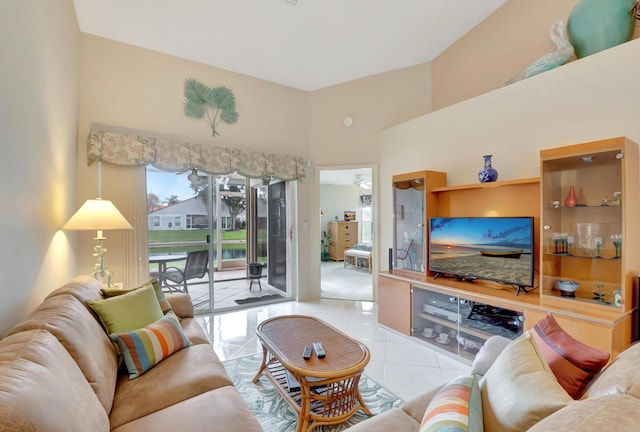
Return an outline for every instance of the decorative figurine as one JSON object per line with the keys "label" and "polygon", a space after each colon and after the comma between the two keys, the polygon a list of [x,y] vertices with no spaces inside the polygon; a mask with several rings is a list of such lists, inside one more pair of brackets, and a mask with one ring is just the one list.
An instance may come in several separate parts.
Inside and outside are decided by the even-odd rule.
{"label": "decorative figurine", "polygon": [[617,205],[617,206],[621,205],[621,192],[617,191],[613,193],[614,199],[610,204],[611,205]]}
{"label": "decorative figurine", "polygon": [[606,206],[610,205],[608,203],[608,196],[606,196],[602,198],[601,203],[600,205],[602,206]]}

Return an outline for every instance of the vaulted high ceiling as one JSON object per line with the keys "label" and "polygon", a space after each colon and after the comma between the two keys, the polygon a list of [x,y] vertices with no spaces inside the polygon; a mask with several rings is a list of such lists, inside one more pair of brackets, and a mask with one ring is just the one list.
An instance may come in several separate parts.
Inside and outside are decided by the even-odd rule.
{"label": "vaulted high ceiling", "polygon": [[310,91],[384,72],[431,61],[467,32],[504,4],[507,0],[191,0],[73,0],[80,29],[86,33],[165,53],[295,88]]}

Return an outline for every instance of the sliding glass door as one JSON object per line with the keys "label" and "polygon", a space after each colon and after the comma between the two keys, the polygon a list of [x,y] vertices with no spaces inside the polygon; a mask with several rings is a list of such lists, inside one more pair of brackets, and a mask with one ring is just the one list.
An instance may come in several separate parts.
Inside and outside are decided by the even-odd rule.
{"label": "sliding glass door", "polygon": [[[241,307],[245,304],[261,301],[260,297],[270,295],[270,299],[287,297],[287,253],[290,241],[287,236],[288,216],[286,182],[276,182],[270,185],[263,185],[262,180],[245,178],[236,174],[209,176],[193,170],[177,174],[147,167],[147,197],[150,275],[158,277],[165,291],[188,291],[196,309],[200,313]],[[190,264],[188,256],[199,251],[207,251],[208,261],[206,270],[193,277],[189,270]],[[251,288],[248,263],[262,263],[262,275],[266,277],[259,290]],[[187,281],[176,282],[180,277],[181,271]]]}

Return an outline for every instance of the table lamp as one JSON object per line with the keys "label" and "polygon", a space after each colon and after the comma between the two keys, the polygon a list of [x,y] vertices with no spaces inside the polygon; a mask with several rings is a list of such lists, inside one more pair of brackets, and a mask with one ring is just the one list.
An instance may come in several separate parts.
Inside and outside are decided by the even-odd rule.
{"label": "table lamp", "polygon": [[98,260],[94,267],[94,271],[91,276],[102,282],[104,277],[107,276],[107,285],[111,286],[111,272],[105,269],[104,264],[104,256],[107,250],[104,246],[104,241],[103,230],[133,229],[133,228],[111,201],[99,198],[87,200],[80,208],[67,222],[62,228],[64,230],[97,230],[97,236],[93,239],[97,241],[97,245],[93,249],[94,251],[93,256],[97,256]]}

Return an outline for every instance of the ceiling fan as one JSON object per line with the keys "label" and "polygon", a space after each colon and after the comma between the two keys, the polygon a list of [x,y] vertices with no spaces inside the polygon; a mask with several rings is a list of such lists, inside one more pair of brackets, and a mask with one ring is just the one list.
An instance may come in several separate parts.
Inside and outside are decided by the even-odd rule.
{"label": "ceiling fan", "polygon": [[354,186],[358,186],[364,189],[371,189],[372,182],[368,182],[363,179],[362,174],[355,174],[353,182]]}

